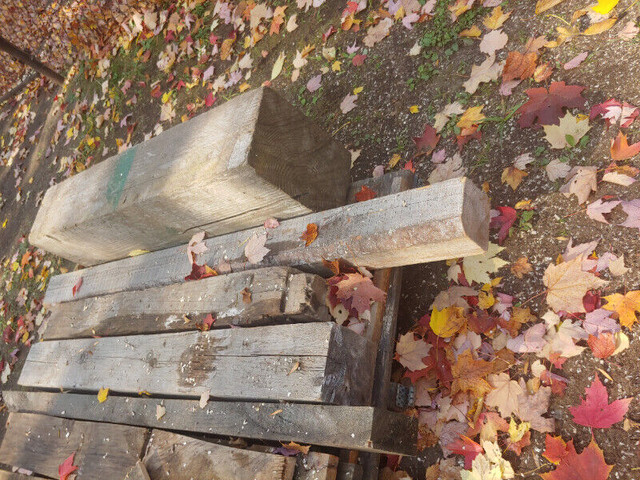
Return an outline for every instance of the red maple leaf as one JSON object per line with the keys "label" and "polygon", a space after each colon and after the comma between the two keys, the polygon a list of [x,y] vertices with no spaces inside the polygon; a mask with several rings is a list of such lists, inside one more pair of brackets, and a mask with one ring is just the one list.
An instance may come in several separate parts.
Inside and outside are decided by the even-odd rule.
{"label": "red maple leaf", "polygon": [[62,464],[59,465],[58,470],[59,475],[61,480],[67,480],[68,476],[72,473],[78,469],[78,466],[74,466],[73,464],[75,453],[74,451]]}
{"label": "red maple leaf", "polygon": [[480,445],[465,435],[460,435],[460,437],[450,444],[446,445],[447,449],[456,454],[464,455],[465,461],[465,469],[471,469],[473,460],[475,459],[478,454],[482,453],[483,449]]}
{"label": "red maple leaf", "polygon": [[432,152],[440,139],[440,135],[437,135],[437,131],[431,126],[427,124],[425,128],[424,132],[421,137],[412,137],[418,151],[419,152],[423,152],[428,155]]}
{"label": "red maple leaf", "polygon": [[590,444],[578,455],[573,444],[573,440],[569,441],[566,446],[566,454],[559,458],[557,455],[553,458],[559,461],[558,467],[553,471],[541,474],[542,480],[607,480],[613,467],[605,462],[603,452],[592,437]]}
{"label": "red maple leaf", "polygon": [[363,185],[360,191],[359,191],[355,194],[355,198],[357,202],[360,202],[368,200],[375,198],[377,194],[376,192],[365,185]]}
{"label": "red maple leaf", "polygon": [[566,443],[561,436],[557,436],[557,437],[547,434],[545,440],[545,450],[542,455],[553,464],[559,464],[562,459],[566,456],[568,452]]}
{"label": "red maple leaf", "polygon": [[511,207],[497,207],[497,209],[500,213],[500,215],[492,218],[490,222],[490,228],[499,228],[498,240],[500,245],[507,238],[510,229],[513,224],[517,218],[517,213],[515,209]]}
{"label": "red maple leaf", "polygon": [[203,320],[202,323],[196,323],[196,328],[197,328],[202,331],[206,331],[210,330],[214,323],[216,319],[210,312]]}
{"label": "red maple leaf", "polygon": [[334,284],[337,287],[336,296],[346,308],[355,310],[358,316],[370,309],[371,301],[377,301],[381,302],[385,300],[386,296],[385,292],[374,285],[370,278],[366,277],[359,273],[341,275],[342,278]]}
{"label": "red maple leaf", "polygon": [[202,265],[198,265],[194,262],[192,265],[192,269],[190,274],[185,277],[185,281],[198,280],[219,275],[216,271],[207,265],[206,264]]}
{"label": "red maple leaf", "polygon": [[608,404],[608,392],[600,380],[596,372],[595,378],[591,386],[585,389],[586,397],[582,400],[580,405],[568,408],[574,418],[574,422],[580,425],[596,428],[608,428],[618,422],[622,421],[627,411],[632,398],[620,399]]}
{"label": "red maple leaf", "polygon": [[573,85],[568,87],[564,82],[553,82],[550,86],[549,90],[543,87],[525,90],[530,99],[516,111],[520,116],[517,122],[521,128],[532,127],[537,119],[537,125],[559,125],[561,116],[563,115],[563,108],[583,108],[587,100],[580,94],[586,87]]}
{"label": "red maple leaf", "polygon": [[75,296],[81,287],[83,283],[83,278],[81,277],[73,287],[72,290],[72,296],[75,297]]}

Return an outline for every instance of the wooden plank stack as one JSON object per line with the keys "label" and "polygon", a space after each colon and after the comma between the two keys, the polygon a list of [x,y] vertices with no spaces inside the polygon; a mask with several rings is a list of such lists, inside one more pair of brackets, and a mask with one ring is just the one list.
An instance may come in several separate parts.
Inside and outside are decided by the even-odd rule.
{"label": "wooden plank stack", "polygon": [[[368,461],[362,460],[366,479],[376,478],[377,454],[413,454],[418,427],[415,419],[387,409],[402,265],[481,253],[487,244],[489,208],[485,196],[465,179],[450,180],[433,186],[410,190],[413,175],[400,171],[366,182],[378,194],[374,199],[282,221],[278,228],[268,230],[266,246],[270,251],[260,263],[251,264],[244,256],[244,245],[254,235],[265,235],[264,227],[226,233],[206,240],[208,251],[196,257],[199,264],[229,263],[231,273],[185,283],[190,268],[184,245],[113,261],[52,278],[44,300],[51,313],[42,330],[42,341],[32,346],[18,382],[25,389],[2,392],[11,414],[0,452],[0,462],[34,471],[38,475],[56,477],[58,464],[75,451],[78,478],[151,479],[230,479],[336,480],[339,462],[334,449],[343,449],[345,458],[357,459],[359,452],[369,452]],[[373,282],[388,293],[387,303],[373,303],[370,325],[363,336],[333,322],[328,312],[325,261],[339,258],[363,267],[377,268]],[[291,442],[313,446],[310,453],[293,458],[281,455],[278,448]],[[93,252],[95,264],[125,255],[130,244],[125,241],[126,248]],[[318,227],[318,238],[308,246],[299,238],[311,222]],[[97,392],[108,387],[109,396],[101,403]],[[266,138],[252,146],[269,151]],[[260,113],[251,134],[259,137]],[[243,438],[245,449],[228,438]],[[353,185],[349,199],[363,183]],[[272,95],[261,89],[262,101]]]}

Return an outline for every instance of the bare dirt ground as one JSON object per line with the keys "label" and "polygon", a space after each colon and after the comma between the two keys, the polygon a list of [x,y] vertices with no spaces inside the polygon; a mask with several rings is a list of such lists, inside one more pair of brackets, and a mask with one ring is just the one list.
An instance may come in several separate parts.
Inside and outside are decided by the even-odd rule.
{"label": "bare dirt ground", "polygon": [[[339,29],[346,0],[330,0],[305,13],[292,2],[268,2],[288,5],[287,15],[298,12],[298,29],[266,37],[252,48],[252,74],[216,94],[214,106],[237,94],[244,83],[253,88],[271,79],[274,61],[282,51],[288,55],[282,73],[269,83],[352,151],[360,151],[351,168],[352,181],[370,177],[376,165],[398,170],[412,160],[419,184],[426,185],[435,165],[427,155],[418,155],[412,138],[422,135],[426,123],[433,126],[436,113],[456,100],[465,108],[483,105],[485,116],[496,120],[481,124],[482,136],[458,150],[454,122],[445,127],[436,150],[445,149],[447,158],[459,151],[466,174],[478,185],[484,185],[494,208],[529,200],[534,209],[524,219],[522,209],[500,256],[511,264],[526,256],[533,270],[519,279],[506,266],[495,275],[503,278],[500,292],[513,296],[515,305],[525,302],[537,319],[547,311],[542,278],[546,268],[563,252],[570,237],[575,244],[597,240],[596,254],[623,254],[629,273],[611,279],[601,296],[640,288],[640,242],[637,229],[618,226],[626,216],[617,206],[606,224],[590,219],[574,197],[557,192],[565,180],[550,181],[544,167],[555,158],[574,166],[596,166],[600,172],[610,164],[610,143],[619,130],[606,127],[602,121],[592,121],[587,141],[573,148],[551,149],[541,129],[520,128],[511,113],[528,99],[525,90],[559,81],[585,87],[586,109],[571,111],[589,114],[590,107],[611,98],[640,106],[640,36],[624,41],[617,35],[629,21],[639,23],[640,4],[623,0],[616,8],[620,18],[611,29],[594,36],[577,36],[555,48],[543,48],[539,62],[554,67],[551,78],[539,83],[528,77],[507,96],[499,94],[500,80],[482,84],[474,94],[466,93],[463,84],[469,78],[472,65],[481,63],[486,56],[479,51],[479,39],[460,37],[461,31],[475,25],[485,32],[481,19],[492,12],[479,1],[453,24],[445,0],[438,1],[434,15],[428,15],[408,29],[398,21],[391,28],[389,36],[367,48],[361,43],[368,29],[390,5],[376,2],[354,16],[362,21],[360,31]],[[161,122],[164,129],[208,108],[204,102],[210,90],[199,83],[190,89],[177,85],[190,83],[195,67],[201,72],[213,64],[216,70],[210,81],[230,68],[231,60],[184,58],[176,62],[168,75],[155,65],[166,44],[162,34],[139,42],[129,50],[119,49],[102,77],[96,74],[96,65],[82,65],[63,91],[35,82],[28,91],[3,106],[1,130],[4,166],[0,168],[0,255],[5,288],[0,316],[3,328],[12,327],[0,351],[7,364],[25,356],[24,347],[17,355],[14,350],[34,339],[33,332],[47,276],[72,267],[32,249],[33,255],[22,263],[28,245],[20,239],[27,234],[37,211],[38,200],[47,186],[116,153],[120,144],[138,144]],[[610,479],[638,479],[640,430],[634,422],[640,422],[640,371],[637,366],[640,344],[637,329],[625,329],[631,344],[626,351],[602,361],[589,350],[567,360],[558,372],[568,380],[565,394],[552,396],[548,415],[556,420],[555,434],[573,440],[579,452],[595,437],[607,463],[614,466]],[[528,39],[546,34],[548,41],[557,38],[557,27],[566,27],[575,11],[589,6],[589,1],[567,0],[542,15],[535,15],[535,2],[506,0],[500,6],[511,15],[502,28],[510,40],[496,55],[499,62],[510,52],[523,49]],[[428,312],[437,295],[450,286],[445,262],[405,267],[400,322],[403,334]],[[608,429],[592,429],[575,424],[567,408],[578,404],[597,369],[606,372],[610,399],[634,397],[626,416],[632,423],[619,423]],[[531,443],[520,454],[505,452],[519,478],[535,478],[552,467],[543,457],[545,434],[532,430]],[[416,479],[425,478],[425,469],[443,455],[437,444],[413,458],[402,459],[399,466]],[[599,181],[588,203],[605,196],[629,201],[640,197],[639,183],[623,186]],[[526,175],[516,190],[502,182],[503,171],[525,152],[533,156]],[[307,45],[316,46],[295,82],[291,81],[293,57]],[[99,126],[96,118],[104,113],[104,104],[91,105],[107,80],[112,116]],[[171,91],[176,115],[172,120],[160,122],[162,95]],[[508,371],[512,376],[521,375],[536,357],[530,354],[522,356]],[[357,107],[344,115],[340,103],[358,88]],[[569,71],[562,66],[581,52],[588,52],[587,60]],[[640,141],[640,120],[624,131],[631,141]],[[16,339],[19,316],[27,316],[28,335]],[[306,87],[308,80],[324,71],[320,88],[312,93]],[[232,30],[223,24],[212,32],[222,41]],[[13,366],[8,385],[15,383],[21,362]],[[333,25],[338,29],[323,45],[322,35]],[[640,168],[640,155],[621,163]],[[148,63],[140,61],[139,48],[151,52]],[[352,65],[356,54],[366,54],[363,65]],[[27,290],[25,303],[15,300],[24,286]],[[415,44],[423,45],[420,54],[408,55]],[[22,117],[26,110],[34,113],[25,126]],[[355,54],[346,51],[354,43],[362,48]],[[322,55],[323,48],[335,48],[335,54]],[[192,30],[193,37],[207,39],[209,30],[200,36]],[[7,159],[13,150],[19,151],[9,164]],[[205,29],[212,23],[203,13]],[[399,380],[405,370],[397,363]],[[492,231],[492,241],[497,243],[497,231]],[[157,80],[160,95],[153,94]]]}

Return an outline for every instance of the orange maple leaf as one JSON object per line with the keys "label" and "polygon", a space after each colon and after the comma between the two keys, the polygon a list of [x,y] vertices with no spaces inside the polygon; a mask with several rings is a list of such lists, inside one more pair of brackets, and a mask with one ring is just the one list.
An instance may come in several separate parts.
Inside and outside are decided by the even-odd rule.
{"label": "orange maple leaf", "polygon": [[593,436],[590,443],[580,454],[577,453],[573,444],[573,440],[569,441],[566,446],[566,453],[562,456],[555,456],[553,460],[558,460],[558,466],[555,470],[539,475],[545,480],[569,480],[576,479],[605,480],[608,478],[613,466],[606,463],[602,450],[596,443]]}
{"label": "orange maple leaf", "polygon": [[308,246],[315,241],[318,235],[318,227],[316,223],[312,223],[307,225],[306,231],[301,235],[300,239],[306,241],[305,246]]}
{"label": "orange maple leaf", "polygon": [[617,312],[619,315],[621,325],[630,328],[637,322],[637,318],[635,312],[640,312],[640,290],[630,291],[623,295],[618,293],[603,297],[608,303],[602,306],[604,309]]}
{"label": "orange maple leaf", "polygon": [[470,351],[467,350],[459,356],[456,363],[452,365],[451,370],[454,379],[452,385],[452,394],[459,392],[471,392],[474,396],[481,397],[492,390],[491,386],[484,377],[493,372],[493,367],[491,363],[483,360],[474,360]]}
{"label": "orange maple leaf", "polygon": [[610,151],[612,159],[617,161],[620,160],[625,160],[631,158],[639,153],[640,153],[640,142],[634,143],[636,144],[629,145],[627,140],[627,136],[620,132],[619,133],[615,140],[612,140]]}

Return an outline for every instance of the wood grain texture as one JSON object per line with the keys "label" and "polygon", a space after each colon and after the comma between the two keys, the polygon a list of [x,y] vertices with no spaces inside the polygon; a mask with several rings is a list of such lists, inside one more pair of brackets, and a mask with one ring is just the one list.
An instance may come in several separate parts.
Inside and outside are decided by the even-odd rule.
{"label": "wood grain texture", "polygon": [[91,265],[126,257],[132,250],[143,249],[152,251],[186,242],[195,233],[204,229],[211,237],[260,225],[269,217],[288,218],[345,204],[349,182],[350,153],[269,88],[259,88],[245,93],[122,153],[108,159],[50,188],[46,193],[29,238],[32,244],[83,265]]}
{"label": "wood grain texture", "polygon": [[127,474],[123,480],[151,480],[144,464],[140,459],[136,464]]}
{"label": "wood grain texture", "polygon": [[78,480],[103,478],[108,479],[122,479],[141,457],[146,438],[146,429],[132,426],[77,421],[42,415],[27,413],[10,413],[7,422],[7,429],[0,447],[0,462],[13,466],[25,468],[38,474],[58,479],[58,466],[75,451],[74,464],[80,468],[76,471]]}
{"label": "wood grain texture", "polygon": [[0,480],[46,480],[45,477],[34,475],[28,475],[0,470]]}
{"label": "wood grain texture", "polygon": [[294,480],[336,480],[338,464],[338,458],[337,456],[315,451],[311,451],[305,455],[297,455],[296,469],[294,476]]}
{"label": "wood grain texture", "polygon": [[86,339],[54,340],[32,345],[18,383],[29,387],[75,389],[95,391],[105,387],[117,392],[136,393],[143,391],[153,394],[198,397],[208,389],[212,397],[226,398],[303,401],[362,405],[370,402],[373,374],[370,365],[374,352],[370,342],[348,329],[329,322],[323,322],[236,329]]}
{"label": "wood grain texture", "polygon": [[[487,196],[465,178],[458,178],[419,188],[281,222],[279,227],[270,231],[265,246],[271,250],[259,264],[249,264],[244,255],[244,245],[253,233],[263,233],[262,227],[213,238],[205,241],[209,249],[199,261],[214,265],[227,258],[234,271],[277,265],[297,267],[305,271],[328,272],[321,264],[322,259],[342,258],[357,265],[377,269],[482,254],[488,243],[489,206]],[[45,304],[51,304],[73,300],[72,289],[82,277],[83,283],[75,298],[82,298],[181,282],[189,272],[189,267],[184,261],[186,246],[171,248],[52,277],[45,296]],[[307,247],[300,237],[309,222],[317,224],[319,233],[317,239]]]}
{"label": "wood grain texture", "polygon": [[[200,409],[198,400],[174,399],[161,400],[142,397],[126,397],[110,395],[105,403],[99,404],[95,395],[45,392],[24,392],[15,390],[3,392],[6,405],[12,411],[43,413],[54,416],[101,422],[115,422],[138,426],[285,442],[294,441],[299,443],[393,454],[415,455],[417,432],[417,419],[376,407],[281,403],[209,401],[204,409]],[[167,411],[159,421],[156,417],[156,407],[161,401]]]}
{"label": "wood grain texture", "polygon": [[295,458],[269,453],[246,450],[199,440],[187,436],[160,430],[153,430],[144,459],[145,465],[151,479],[192,480],[292,480],[296,462]]}
{"label": "wood grain texture", "polygon": [[[44,340],[195,330],[207,314],[212,314],[216,319],[213,328],[236,326],[246,327],[289,322],[328,320],[329,316],[325,303],[326,291],[326,281],[320,277],[284,267],[275,267],[244,272],[240,272],[156,288],[124,292],[54,305],[40,333]],[[246,289],[252,296],[248,304],[242,293]],[[184,315],[190,320],[185,322]]]}

